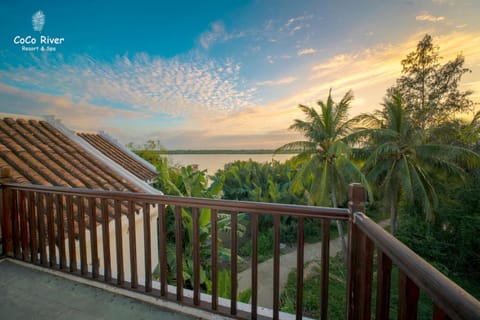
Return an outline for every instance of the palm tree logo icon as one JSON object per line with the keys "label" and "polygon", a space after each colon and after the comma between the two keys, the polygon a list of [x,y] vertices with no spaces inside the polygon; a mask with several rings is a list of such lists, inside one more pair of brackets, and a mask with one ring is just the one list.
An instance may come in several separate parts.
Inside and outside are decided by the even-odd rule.
{"label": "palm tree logo icon", "polygon": [[36,31],[41,32],[44,26],[45,22],[45,15],[42,11],[38,10],[32,17],[32,24],[34,31]]}

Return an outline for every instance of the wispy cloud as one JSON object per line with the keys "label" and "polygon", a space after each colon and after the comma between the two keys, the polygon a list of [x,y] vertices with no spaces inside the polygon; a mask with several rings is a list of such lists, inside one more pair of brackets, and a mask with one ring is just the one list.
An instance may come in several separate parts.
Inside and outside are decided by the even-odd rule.
{"label": "wispy cloud", "polygon": [[289,84],[298,80],[298,79],[299,78],[290,76],[291,77],[285,77],[278,79],[274,80],[270,80],[259,82],[256,84],[259,86],[277,86],[282,85]]}
{"label": "wispy cloud", "polygon": [[441,16],[435,16],[430,14],[426,12],[424,12],[416,16],[416,20],[419,21],[435,22],[441,22],[445,20],[445,17]]}
{"label": "wispy cloud", "polygon": [[324,62],[315,65],[315,66],[311,69],[315,71],[323,69],[333,69],[342,67],[354,60],[354,55],[350,54],[340,54],[331,58]]}
{"label": "wispy cloud", "polygon": [[457,3],[456,2],[455,0],[432,0],[432,2],[438,5],[442,5],[447,4],[451,6],[453,6]]}
{"label": "wispy cloud", "polygon": [[205,32],[200,35],[199,40],[200,43],[203,48],[208,49],[212,44],[221,39],[226,35],[225,29],[223,23],[219,22],[216,22],[211,24],[211,29]]}
{"label": "wispy cloud", "polygon": [[204,49],[208,49],[214,44],[218,42],[224,42],[232,39],[244,37],[246,34],[246,32],[228,33],[223,23],[218,21],[210,24],[210,30],[204,32],[200,35],[198,40],[200,44]]}
{"label": "wispy cloud", "polygon": [[313,15],[302,15],[304,16],[299,16],[291,18],[286,22],[281,30],[287,31],[287,32],[291,35],[295,34],[296,32],[305,28],[310,27],[310,24],[307,22],[313,18]]}
{"label": "wispy cloud", "polygon": [[112,62],[100,61],[87,56],[79,56],[68,62],[61,59],[34,57],[32,64],[15,67],[8,67],[0,70],[0,77],[12,85],[30,88],[34,91],[49,92],[58,95],[68,93],[78,100],[84,100],[89,103],[110,103],[113,107],[118,105],[149,113],[160,113],[172,115],[182,115],[194,112],[216,111],[227,112],[250,105],[253,98],[252,89],[243,88],[239,75],[240,65],[230,60],[219,61],[204,57],[197,53],[181,58],[164,59],[146,54],[139,54],[132,57],[126,56],[119,56]]}
{"label": "wispy cloud", "polygon": [[276,56],[270,55],[266,56],[265,60],[270,64],[274,64],[275,63],[279,60],[287,60],[292,58],[292,56],[287,54],[283,54],[285,55],[280,55]]}
{"label": "wispy cloud", "polygon": [[316,52],[316,50],[312,48],[307,48],[305,49],[299,50],[297,53],[298,56],[307,55],[312,54]]}

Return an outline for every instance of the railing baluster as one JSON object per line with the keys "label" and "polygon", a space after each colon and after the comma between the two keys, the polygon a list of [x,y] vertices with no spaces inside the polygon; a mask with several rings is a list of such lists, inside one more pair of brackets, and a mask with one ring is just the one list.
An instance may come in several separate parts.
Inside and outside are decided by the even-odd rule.
{"label": "railing baluster", "polygon": [[11,198],[12,202],[11,205],[12,219],[13,241],[14,257],[18,259],[22,258],[21,257],[21,254],[20,233],[18,204],[18,193],[16,190],[12,190],[12,194]]}
{"label": "railing baluster", "polygon": [[111,282],[111,262],[110,247],[109,224],[108,207],[108,203],[107,199],[103,198],[101,200],[102,222],[102,234],[103,246],[104,268],[104,282]]}
{"label": "railing baluster", "polygon": [[22,259],[27,262],[29,252],[28,251],[28,230],[27,226],[26,209],[26,200],[25,191],[21,190],[19,193],[20,225],[21,234],[22,254]]}
{"label": "railing baluster", "polygon": [[167,254],[166,231],[166,209],[164,204],[158,204],[159,208],[158,209],[159,218],[158,216],[158,237],[159,245],[158,243],[159,255],[159,259],[160,281],[160,296],[167,298],[168,296],[167,271],[168,266],[167,263]]}
{"label": "railing baluster", "polygon": [[401,270],[399,270],[399,279],[398,292],[399,296],[398,307],[398,320],[408,319],[417,319],[417,315],[419,295],[419,289],[415,283]]}
{"label": "railing baluster", "polygon": [[138,286],[137,260],[136,247],[136,240],[135,217],[135,204],[131,199],[128,203],[128,209],[129,231],[129,236],[130,258],[131,284],[131,288],[137,288]]}
{"label": "railing baluster", "polygon": [[373,268],[373,250],[374,252],[373,242],[362,232],[360,246],[360,250],[358,253],[362,258],[359,263],[360,275],[360,282],[359,313],[359,319],[370,319],[371,315],[372,282]]}
{"label": "railing baluster", "polygon": [[31,262],[35,264],[38,263],[38,247],[37,234],[38,236],[37,227],[37,221],[35,193],[30,191],[28,194],[28,214],[29,218],[30,240],[30,251],[31,257],[30,255]]}
{"label": "railing baluster", "polygon": [[76,259],[75,234],[73,212],[73,199],[71,195],[66,195],[66,202],[67,224],[68,233],[69,251],[69,268],[70,272],[74,272],[77,270]]}
{"label": "railing baluster", "polygon": [[143,213],[144,235],[144,244],[145,266],[145,292],[152,292],[152,278],[151,247],[150,238],[151,238],[150,215],[150,206],[148,203],[144,203],[143,208]]}
{"label": "railing baluster", "polygon": [[3,221],[2,225],[3,227],[2,231],[3,245],[3,250],[6,255],[10,257],[14,257],[14,252],[12,220],[13,213],[12,206],[12,190],[2,187],[2,197]]}
{"label": "railing baluster", "polygon": [[180,206],[176,205],[175,208],[175,226],[176,256],[176,297],[177,301],[182,301],[183,297],[183,263],[182,240],[182,214]]}
{"label": "railing baluster", "polygon": [[280,304],[279,306],[280,300],[279,301],[280,294],[280,287],[279,283],[280,273],[280,216],[275,214],[274,219],[274,249],[273,284],[273,319],[279,319],[279,312]]}
{"label": "railing baluster", "polygon": [[322,225],[321,262],[321,299],[320,303],[321,309],[321,319],[328,319],[328,305],[329,283],[329,269],[330,247],[330,228],[331,220],[327,219],[321,219]]}
{"label": "railing baluster", "polygon": [[211,246],[212,254],[211,258],[212,278],[212,310],[217,310],[218,306],[218,236],[217,215],[218,211],[216,209],[212,209],[211,212]]}
{"label": "railing baluster", "polygon": [[43,194],[39,193],[37,193],[37,198],[36,196],[37,204],[37,209],[39,238],[40,260],[41,264],[46,266],[47,264],[46,244],[45,227],[45,212],[44,207]]}
{"label": "railing baluster", "polygon": [[77,215],[78,219],[79,239],[80,258],[81,270],[81,275],[85,275],[88,273],[87,262],[86,241],[85,232],[86,227],[85,226],[85,209],[84,198],[80,196],[77,196],[77,211],[78,209]]}
{"label": "railing baluster", "polygon": [[378,248],[377,255],[377,279],[376,302],[376,319],[389,319],[390,299],[391,278],[392,262],[390,258],[383,252]]}
{"label": "railing baluster", "polygon": [[304,260],[304,220],[303,216],[298,218],[297,235],[297,268],[296,291],[296,320],[302,319],[303,313],[303,282]]}
{"label": "railing baluster", "polygon": [[194,305],[200,305],[200,243],[199,220],[199,208],[192,208],[193,228],[192,236],[193,236],[193,283],[193,297]]}
{"label": "railing baluster", "polygon": [[64,206],[63,195],[57,194],[55,198],[55,202],[56,212],[58,236],[59,250],[59,261],[60,263],[59,268],[62,270],[66,269],[67,264],[66,259],[65,235]]}
{"label": "railing baluster", "polygon": [[114,203],[115,230],[116,249],[117,267],[117,284],[122,286],[124,281],[124,273],[123,250],[122,227],[122,219],[121,200],[115,200]]}
{"label": "railing baluster", "polygon": [[433,306],[433,311],[432,320],[450,320],[451,318],[438,306],[434,303]]}
{"label": "railing baluster", "polygon": [[251,318],[256,320],[257,314],[258,290],[258,214],[252,214],[251,219],[251,226],[252,248],[252,258],[251,264],[252,268],[251,289],[252,287],[251,302]]}
{"label": "railing baluster", "polygon": [[97,232],[97,227],[96,204],[96,199],[89,196],[88,201],[88,214],[89,218],[90,240],[91,248],[92,274],[93,279],[97,279],[99,275],[99,259],[98,255]]}
{"label": "railing baluster", "polygon": [[237,227],[238,221],[237,212],[232,212],[231,215],[231,303],[230,312],[233,316],[237,314],[237,288],[238,284],[237,275]]}
{"label": "railing baluster", "polygon": [[55,232],[54,218],[53,203],[53,194],[45,194],[46,202],[46,209],[47,223],[48,235],[49,257],[49,266],[52,267],[56,266],[57,262],[56,261],[56,248],[55,239],[56,241]]}

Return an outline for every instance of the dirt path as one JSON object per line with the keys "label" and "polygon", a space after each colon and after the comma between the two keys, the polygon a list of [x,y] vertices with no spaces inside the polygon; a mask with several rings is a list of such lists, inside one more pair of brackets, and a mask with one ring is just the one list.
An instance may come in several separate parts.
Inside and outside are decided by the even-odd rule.
{"label": "dirt path", "polygon": [[[273,289],[273,258],[272,258],[263,262],[258,265],[258,305],[264,307],[269,308],[273,307],[272,295]],[[297,251],[295,250],[280,257],[280,292],[282,292],[287,282],[288,276],[291,270],[296,268],[297,260]],[[304,249],[304,263],[321,259],[321,242],[316,242],[318,243],[305,244]],[[251,270],[250,268],[238,274],[238,293],[251,287]],[[330,241],[330,257],[334,256],[341,251],[341,242],[339,238],[337,238]],[[383,227],[388,226],[389,220],[384,220],[378,224]]]}

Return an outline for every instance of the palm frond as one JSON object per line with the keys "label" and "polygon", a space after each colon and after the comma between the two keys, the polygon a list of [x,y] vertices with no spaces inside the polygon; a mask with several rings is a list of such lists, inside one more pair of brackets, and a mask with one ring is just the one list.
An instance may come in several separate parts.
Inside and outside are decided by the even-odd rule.
{"label": "palm frond", "polygon": [[296,142],[291,142],[284,145],[280,147],[275,150],[275,154],[283,151],[292,151],[307,152],[311,152],[315,151],[316,147],[316,144],[312,142],[308,141],[294,141]]}

